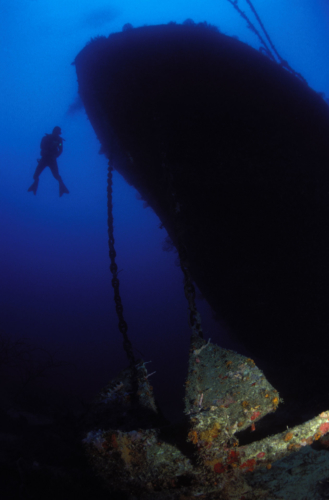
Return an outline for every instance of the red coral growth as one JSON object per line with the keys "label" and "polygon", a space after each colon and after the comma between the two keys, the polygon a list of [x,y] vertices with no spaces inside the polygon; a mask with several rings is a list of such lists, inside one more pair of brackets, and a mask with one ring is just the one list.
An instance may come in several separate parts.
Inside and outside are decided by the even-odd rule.
{"label": "red coral growth", "polygon": [[221,473],[225,472],[226,468],[225,467],[222,463],[219,462],[214,465],[214,472],[219,473]]}
{"label": "red coral growth", "polygon": [[232,450],[228,453],[227,464],[231,464],[239,462],[239,452]]}
{"label": "red coral growth", "polygon": [[264,458],[265,454],[265,452],[260,452],[257,454],[257,458],[259,459]]}
{"label": "red coral growth", "polygon": [[251,416],[250,418],[251,420],[255,420],[257,418],[261,415],[261,412],[260,411],[255,411]]}
{"label": "red coral growth", "polygon": [[329,422],[324,422],[326,423],[321,424],[319,428],[319,431],[323,434],[325,434],[329,432]]}
{"label": "red coral growth", "polygon": [[254,468],[256,464],[256,460],[254,459],[248,459],[247,461],[240,465],[240,469],[245,469],[245,471],[253,472]]}

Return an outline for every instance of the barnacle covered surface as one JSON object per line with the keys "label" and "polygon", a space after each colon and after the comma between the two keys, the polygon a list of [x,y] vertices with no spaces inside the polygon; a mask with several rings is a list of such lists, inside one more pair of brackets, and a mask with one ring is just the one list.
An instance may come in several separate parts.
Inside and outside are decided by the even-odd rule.
{"label": "barnacle covered surface", "polygon": [[[181,424],[172,425],[163,418],[155,403],[145,363],[141,361],[137,364],[137,401],[133,397],[133,372],[131,368],[123,370],[102,390],[96,400],[87,425],[89,429],[83,442],[93,467],[104,480],[112,492],[119,492],[128,498],[155,499],[181,499],[196,495],[206,499],[225,498],[231,500],[239,499],[242,494],[248,499],[258,499],[271,494],[271,479],[265,489],[260,486],[273,476],[273,468],[280,472],[289,456],[301,450],[308,450],[313,443],[320,442],[329,430],[329,412],[323,412],[317,417],[299,426],[241,447],[235,434],[251,426],[265,415],[276,410],[279,403],[279,394],[266,379],[263,373],[251,359],[194,336],[191,343],[185,401],[186,415]],[[311,451],[304,451],[305,461]]]}
{"label": "barnacle covered surface", "polygon": [[[266,379],[262,371],[255,364],[253,360],[229,350],[223,349],[209,341],[206,343],[195,336],[192,340],[189,360],[188,377],[186,385],[185,410],[190,419],[190,429],[188,437],[198,448],[198,456],[200,461],[211,468],[222,457],[226,457],[228,447],[239,445],[234,433],[245,429],[267,414],[274,411],[278,407],[279,397],[277,392]],[[236,462],[237,452],[232,452],[230,458],[232,463]]]}
{"label": "barnacle covered surface", "polygon": [[112,491],[141,494],[156,491],[165,491],[182,486],[190,485],[194,479],[195,471],[192,464],[193,458],[193,450],[186,442],[184,432],[169,425],[158,411],[154,399],[145,364],[141,362],[137,365],[138,373],[138,380],[137,401],[133,399],[132,376],[131,368],[124,370],[103,389],[96,400],[86,425],[89,429],[83,442],[94,469],[101,475]]}
{"label": "barnacle covered surface", "polygon": [[[246,499],[277,498],[273,493],[273,468],[276,472],[285,471],[286,463],[295,463],[291,456],[302,450],[304,463],[311,459],[310,445],[323,441],[326,449],[325,435],[329,432],[329,412],[323,412],[315,418],[299,426],[240,447],[235,434],[277,407],[280,397],[251,359],[194,338],[192,343],[186,397],[187,417],[181,424],[173,425],[163,419],[156,409],[144,362],[139,364],[139,386],[140,404],[132,407],[130,379],[131,369],[124,370],[99,394],[89,421],[89,429],[84,440],[84,444],[93,468],[100,474],[112,492],[119,492],[129,498],[175,500],[200,496],[206,500],[217,499],[238,500],[244,494]],[[211,381],[212,385],[211,398],[216,397],[213,408],[207,405],[215,400],[206,397],[200,398],[200,389],[205,392]],[[325,471],[326,457],[318,455],[321,466]],[[189,372],[198,364],[198,375]],[[236,377],[224,375],[230,372],[240,374]],[[292,498],[283,493],[280,498]],[[216,379],[211,375],[215,369]],[[204,369],[207,374],[203,380]]]}
{"label": "barnacle covered surface", "polygon": [[279,401],[278,393],[267,380],[263,372],[256,366],[254,361],[233,351],[222,348],[210,342],[206,343],[195,337],[192,341],[189,360],[188,377],[186,384],[185,411],[190,416],[194,429],[199,432],[204,432],[206,428],[211,429],[215,423],[220,425],[221,442],[224,442],[238,430],[243,430],[268,413],[273,411],[277,408]]}
{"label": "barnacle covered surface", "polygon": [[174,445],[161,439],[159,430],[153,429],[144,430],[140,429],[135,431],[125,432],[109,430],[105,431],[98,431],[102,438],[86,438],[85,442],[94,468],[101,474],[108,485],[112,490],[126,492],[130,494],[137,493],[141,495],[151,491],[165,491],[174,488],[179,488],[179,484],[183,485],[191,484],[194,472],[191,461]]}

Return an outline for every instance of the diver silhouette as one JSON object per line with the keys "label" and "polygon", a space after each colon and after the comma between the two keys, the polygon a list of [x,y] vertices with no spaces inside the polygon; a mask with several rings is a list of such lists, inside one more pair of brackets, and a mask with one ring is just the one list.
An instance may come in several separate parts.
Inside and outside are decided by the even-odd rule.
{"label": "diver silhouette", "polygon": [[34,180],[33,184],[29,187],[28,192],[33,192],[36,196],[39,180],[39,176],[48,165],[54,177],[59,183],[59,194],[60,198],[64,193],[69,193],[69,191],[65,185],[59,173],[57,162],[57,158],[62,154],[63,148],[63,138],[60,137],[61,129],[59,126],[55,126],[51,134],[45,134],[40,143],[41,155],[41,159],[38,159],[38,164],[33,176]]}

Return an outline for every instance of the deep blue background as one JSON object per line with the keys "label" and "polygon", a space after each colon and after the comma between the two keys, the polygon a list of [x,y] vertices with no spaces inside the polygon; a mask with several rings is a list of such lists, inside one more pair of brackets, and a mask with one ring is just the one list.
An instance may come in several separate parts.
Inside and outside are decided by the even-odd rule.
{"label": "deep blue background", "polygon": [[[49,383],[70,394],[88,399],[126,364],[113,303],[108,256],[106,181],[107,171],[106,159],[98,154],[99,144],[83,109],[71,115],[68,110],[77,97],[76,69],[71,64],[77,54],[92,37],[118,31],[128,22],[135,26],[183,21],[190,17],[196,22],[206,21],[258,48],[258,40],[246,27],[245,23],[226,0],[123,0],[111,2],[79,0],[6,0],[0,6],[0,32],[1,74],[0,85],[1,147],[0,200],[1,330],[14,339],[23,337],[57,355],[57,359],[70,363],[51,374]],[[132,344],[143,354],[144,360],[153,360],[148,370],[156,372],[152,379],[161,406],[171,412],[182,401],[190,332],[187,321],[187,305],[184,297],[181,270],[176,266],[177,254],[161,250],[166,234],[151,208],[144,209],[136,191],[114,172],[114,215],[117,258],[124,311]],[[327,0],[254,0],[254,4],[281,56],[306,78],[310,86],[329,95],[329,4]],[[45,132],[50,132],[55,125],[61,126],[65,141],[63,154],[58,161],[60,173],[71,194],[58,198],[58,185],[48,168],[41,175],[37,196],[27,192],[36,166],[40,140]],[[224,347],[233,345],[227,332],[214,320],[206,302],[198,301],[206,336]],[[249,14],[250,10],[244,0],[239,0],[239,6]]]}

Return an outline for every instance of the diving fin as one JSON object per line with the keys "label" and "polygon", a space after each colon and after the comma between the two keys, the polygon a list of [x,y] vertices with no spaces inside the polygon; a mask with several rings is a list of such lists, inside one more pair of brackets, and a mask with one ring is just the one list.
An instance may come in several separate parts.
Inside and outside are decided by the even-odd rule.
{"label": "diving fin", "polygon": [[40,179],[36,179],[33,183],[28,189],[27,191],[29,192],[33,192],[35,196],[37,191],[39,180]]}
{"label": "diving fin", "polygon": [[65,193],[69,194],[69,191],[61,179],[59,182],[59,195],[60,197]]}

